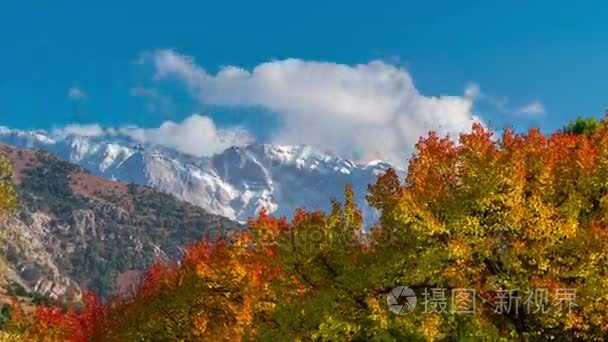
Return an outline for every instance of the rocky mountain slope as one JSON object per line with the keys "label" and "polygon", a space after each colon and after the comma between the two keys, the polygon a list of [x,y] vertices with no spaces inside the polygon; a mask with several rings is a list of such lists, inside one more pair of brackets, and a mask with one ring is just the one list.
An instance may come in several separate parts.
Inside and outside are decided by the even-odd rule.
{"label": "rocky mountain slope", "polygon": [[81,165],[95,174],[108,178],[149,186],[201,207],[210,212],[242,222],[255,215],[263,206],[276,215],[290,216],[297,207],[304,207],[310,209],[328,209],[331,197],[341,198],[345,184],[352,183],[368,224],[374,222],[376,214],[365,202],[366,186],[375,181],[376,175],[393,166],[385,162],[378,161],[365,164],[359,164],[349,160],[334,157],[307,146],[285,146],[256,144],[243,147],[232,147],[215,156],[199,158],[178,153],[173,150],[157,146],[141,145],[129,137],[116,133],[94,136],[83,136],[58,132],[54,133],[23,131],[0,127],[0,141],[13,145],[40,149],[55,153],[59,158]]}
{"label": "rocky mountain slope", "polygon": [[7,156],[14,166],[20,206],[0,228],[5,234],[5,240],[0,246],[0,266],[12,282],[19,284],[27,290],[58,297],[68,294],[78,294],[83,289],[93,290],[105,297],[120,286],[127,286],[139,270],[144,270],[156,259],[174,259],[180,256],[181,248],[205,237],[217,237],[244,228],[240,224],[220,216],[209,213],[201,208],[179,200],[172,196],[147,187],[109,180],[93,175],[80,166],[60,160],[49,153],[0,145],[0,153]]}

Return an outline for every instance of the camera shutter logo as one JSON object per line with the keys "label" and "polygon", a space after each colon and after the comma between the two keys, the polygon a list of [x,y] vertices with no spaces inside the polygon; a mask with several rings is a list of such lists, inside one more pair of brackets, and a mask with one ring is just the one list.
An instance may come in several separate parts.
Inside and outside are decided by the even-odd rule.
{"label": "camera shutter logo", "polygon": [[389,293],[387,298],[387,302],[389,310],[399,315],[403,315],[413,311],[417,303],[417,298],[413,290],[407,287],[403,286],[399,286],[392,289]]}

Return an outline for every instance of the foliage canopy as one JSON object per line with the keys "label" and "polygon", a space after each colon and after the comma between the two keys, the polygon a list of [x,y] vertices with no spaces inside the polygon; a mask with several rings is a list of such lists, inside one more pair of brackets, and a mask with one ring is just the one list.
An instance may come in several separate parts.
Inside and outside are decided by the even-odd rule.
{"label": "foliage canopy", "polygon": [[[219,336],[229,340],[376,340],[380,341],[476,339],[493,340],[544,340],[558,337],[564,340],[602,340],[608,336],[608,248],[608,125],[604,123],[588,135],[559,132],[546,136],[534,129],[523,135],[506,130],[500,139],[493,139],[492,134],[477,124],[457,142],[431,134],[419,141],[403,183],[391,169],[369,188],[368,202],[381,212],[380,223],[368,233],[363,230],[360,210],[355,205],[351,188],[346,187],[343,204],[334,200],[331,213],[298,211],[290,222],[263,213],[249,222],[249,230],[226,240],[201,242],[191,247],[179,265],[156,264],[148,272],[138,291],[130,298],[116,298],[103,305],[90,305],[82,312],[89,318],[80,320],[71,313],[28,321],[33,333],[40,324],[58,330],[63,338],[86,335],[89,340],[119,341],[152,339],[177,341],[210,339]],[[457,289],[473,289],[477,309],[471,313],[455,313],[449,310],[426,310],[421,293],[426,289],[445,289],[448,303]],[[387,308],[387,292],[401,284],[417,291],[419,303],[414,312],[399,316]],[[525,301],[525,293],[539,289],[546,290],[545,302],[533,302],[533,311]],[[511,310],[498,311],[502,304],[500,293],[508,288]],[[563,288],[577,296],[564,310]]]}

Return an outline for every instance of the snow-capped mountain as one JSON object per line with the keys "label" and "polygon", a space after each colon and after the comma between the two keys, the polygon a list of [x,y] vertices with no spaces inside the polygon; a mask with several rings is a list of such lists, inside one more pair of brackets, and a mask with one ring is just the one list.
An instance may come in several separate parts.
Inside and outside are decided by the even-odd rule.
{"label": "snow-capped mountain", "polygon": [[40,131],[23,131],[0,126],[0,142],[21,147],[36,148],[54,153],[61,159],[75,163],[102,177],[149,186],[174,195],[179,198],[203,208],[210,212],[243,222],[264,207],[276,215],[291,216],[296,208],[303,207],[309,209],[328,209],[331,197],[342,198],[344,184],[351,183],[355,190],[358,202],[363,208],[366,222],[371,223],[377,217],[364,200],[368,184],[374,183],[376,176],[393,166],[385,162],[377,161],[365,165],[328,155],[308,146],[286,146],[262,144],[254,144],[242,147],[231,147],[211,157],[192,157],[164,147],[141,145],[129,137],[112,134],[92,137]]}

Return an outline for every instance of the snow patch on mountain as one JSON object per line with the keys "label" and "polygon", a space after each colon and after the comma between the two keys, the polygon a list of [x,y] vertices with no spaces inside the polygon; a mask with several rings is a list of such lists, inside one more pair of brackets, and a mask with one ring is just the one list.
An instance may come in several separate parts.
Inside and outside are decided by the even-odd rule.
{"label": "snow patch on mountain", "polygon": [[344,186],[349,183],[353,185],[359,204],[362,208],[367,224],[373,223],[378,215],[364,202],[368,184],[373,184],[377,176],[390,167],[395,168],[403,174],[403,170],[383,161],[378,160],[363,164],[329,155],[310,146],[300,145],[296,146],[261,144],[253,144],[242,147],[232,147],[210,157],[196,157],[183,154],[168,148],[150,145],[142,145],[128,136],[114,134],[110,135],[88,136],[69,134],[48,133],[43,131],[23,131],[0,126],[0,142],[22,147],[36,148],[54,153],[61,159],[75,163],[102,177],[129,182],[152,187],[204,208],[210,212],[243,222],[255,215],[263,208],[276,215],[291,216],[296,208],[319,209],[329,210],[330,198],[342,198]]}

